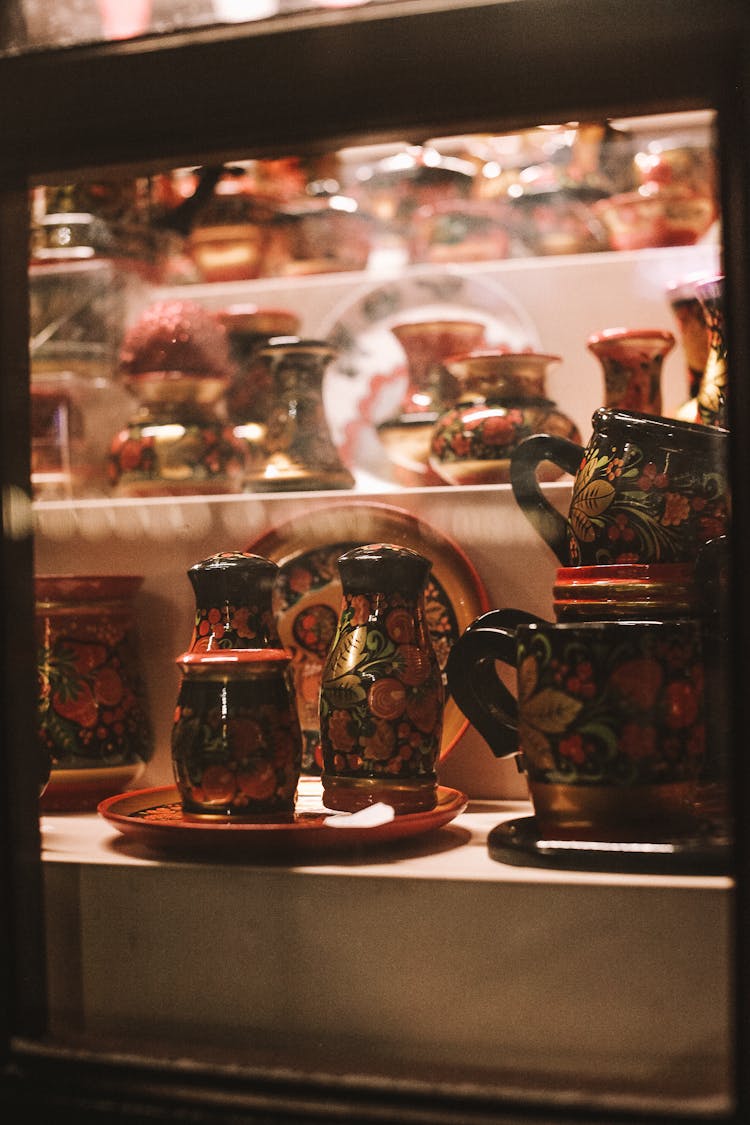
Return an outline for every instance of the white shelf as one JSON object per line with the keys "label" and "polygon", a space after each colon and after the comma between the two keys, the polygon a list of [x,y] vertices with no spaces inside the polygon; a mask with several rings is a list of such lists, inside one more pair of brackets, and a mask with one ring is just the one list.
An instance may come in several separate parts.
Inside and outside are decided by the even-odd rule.
{"label": "white shelf", "polygon": [[603,875],[511,866],[489,859],[485,835],[501,819],[529,812],[527,803],[482,802],[436,833],[366,855],[298,865],[176,860],[139,852],[96,814],[46,816],[42,821],[52,1023],[98,1036],[126,1036],[181,1044],[182,1052],[227,1049],[236,1059],[262,1045],[278,1059],[326,1052],[341,1042],[356,1050],[363,1072],[406,1069],[413,1080],[461,1075],[463,1081],[515,1083],[527,1096],[545,1090],[606,1090],[609,1102],[712,1113],[727,1106],[729,1097],[731,985],[730,944],[731,882],[726,877]]}

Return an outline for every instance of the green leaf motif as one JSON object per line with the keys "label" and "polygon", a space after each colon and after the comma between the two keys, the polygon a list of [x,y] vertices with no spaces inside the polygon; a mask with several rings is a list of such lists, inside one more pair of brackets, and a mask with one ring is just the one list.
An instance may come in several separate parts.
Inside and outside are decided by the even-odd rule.
{"label": "green leaf motif", "polygon": [[526,722],[521,722],[519,726],[519,749],[523,751],[534,764],[536,770],[548,770],[554,768],[555,764],[554,758],[549,741],[545,735]]}
{"label": "green leaf motif", "polygon": [[538,680],[538,667],[536,659],[532,656],[526,656],[521,662],[518,669],[518,692],[520,700],[526,700],[532,695],[536,687]]}
{"label": "green leaf motif", "polygon": [[578,540],[584,542],[592,542],[595,537],[595,528],[592,520],[601,515],[612,503],[615,497],[615,490],[611,482],[604,480],[595,480],[589,482],[585,487],[576,493],[571,507],[570,522],[573,532]]}
{"label": "green leaf motif", "polygon": [[583,706],[582,702],[567,694],[554,688],[546,688],[524,701],[524,721],[542,732],[556,734],[565,731],[574,721]]}
{"label": "green leaf motif", "polygon": [[329,706],[334,709],[351,709],[366,700],[366,692],[358,676],[353,674],[348,674],[334,679],[323,681],[323,693]]}
{"label": "green leaf motif", "polygon": [[330,672],[330,679],[336,679],[357,666],[366,654],[366,646],[368,631],[366,626],[357,626],[348,632],[342,632],[335,650],[334,660]]}

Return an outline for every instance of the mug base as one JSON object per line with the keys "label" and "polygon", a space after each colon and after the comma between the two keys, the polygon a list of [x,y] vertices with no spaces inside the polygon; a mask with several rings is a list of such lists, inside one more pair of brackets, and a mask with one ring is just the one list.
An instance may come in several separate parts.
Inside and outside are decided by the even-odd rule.
{"label": "mug base", "polygon": [[606,785],[577,785],[530,782],[530,793],[540,834],[551,837],[608,842],[654,842],[696,832],[701,818],[695,808],[696,782],[628,786]]}
{"label": "mug base", "polygon": [[393,782],[378,778],[357,778],[332,776],[323,774],[323,802],[326,808],[336,811],[355,812],[379,802],[391,805],[397,814],[428,811],[434,808],[437,802],[437,783],[434,779]]}

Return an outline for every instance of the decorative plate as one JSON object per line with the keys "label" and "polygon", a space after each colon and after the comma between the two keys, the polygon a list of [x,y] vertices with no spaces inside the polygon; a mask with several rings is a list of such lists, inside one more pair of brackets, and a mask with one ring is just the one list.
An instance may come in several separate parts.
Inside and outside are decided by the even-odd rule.
{"label": "decorative plate", "polygon": [[319,797],[311,790],[298,801],[297,810],[291,820],[253,823],[190,819],[184,816],[176,786],[166,786],[135,791],[106,798],[98,807],[99,814],[132,842],[155,850],[210,855],[222,854],[247,858],[280,858],[299,853],[324,854],[342,851],[351,855],[353,847],[370,847],[422,835],[448,823],[466,809],[469,799],[461,791],[439,786],[436,807],[427,811],[402,814],[384,822],[344,825],[346,814],[335,814],[323,808]]}
{"label": "decorative plate", "polygon": [[[308,515],[300,516],[262,535],[245,549],[274,560],[280,568],[275,585],[273,604],[282,643],[291,651],[298,710],[304,739],[303,772],[320,773],[318,699],[323,666],[338,623],[343,590],[336,565],[338,557],[352,547],[379,542],[410,548],[432,560],[432,572],[425,591],[428,626],[443,674],[452,645],[477,616],[489,608],[488,595],[471,562],[452,540],[410,513],[388,505],[353,503],[334,506],[318,506]],[[450,695],[446,698],[441,758],[446,756],[469,724]]]}
{"label": "decorative plate", "polygon": [[334,308],[316,332],[338,350],[326,373],[323,386],[324,405],[331,433],[343,459],[351,466],[379,480],[388,479],[388,465],[374,427],[396,414],[408,381],[405,355],[390,326],[403,320],[460,319],[478,320],[484,322],[487,347],[505,346],[512,350],[542,350],[537,329],[519,302],[499,284],[453,271],[440,272],[412,270],[408,276],[361,289]]}

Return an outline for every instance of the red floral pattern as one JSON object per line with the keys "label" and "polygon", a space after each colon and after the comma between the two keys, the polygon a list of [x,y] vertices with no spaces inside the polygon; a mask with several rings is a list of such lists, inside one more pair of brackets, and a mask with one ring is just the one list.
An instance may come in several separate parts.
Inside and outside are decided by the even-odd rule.
{"label": "red floral pattern", "polygon": [[346,595],[337,637],[323,672],[320,710],[323,763],[325,773],[373,778],[383,776],[405,779],[434,777],[441,742],[444,695],[443,682],[437,656],[430,640],[422,602],[394,593],[373,595]]}
{"label": "red floral pattern", "polygon": [[564,643],[556,643],[540,631],[518,640],[520,723],[519,743],[530,777],[536,781],[584,784],[644,784],[695,780],[703,767],[705,750],[704,679],[700,622],[660,623],[652,629],[623,625],[614,644],[610,633],[574,631]]}

